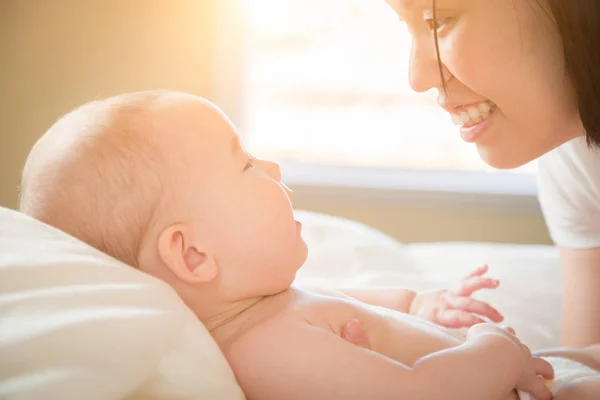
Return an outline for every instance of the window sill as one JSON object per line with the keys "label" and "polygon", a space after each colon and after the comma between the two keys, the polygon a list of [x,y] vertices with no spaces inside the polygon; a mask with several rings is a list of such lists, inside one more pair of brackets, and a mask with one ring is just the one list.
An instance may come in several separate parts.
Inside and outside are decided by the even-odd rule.
{"label": "window sill", "polygon": [[374,206],[380,205],[404,207],[431,208],[438,210],[501,212],[536,214],[541,213],[537,198],[536,177],[532,175],[514,173],[506,171],[483,172],[475,171],[421,171],[386,168],[286,163],[281,163],[283,174],[283,181],[294,190],[296,199],[309,202],[322,201],[331,201],[348,204],[368,202]]}

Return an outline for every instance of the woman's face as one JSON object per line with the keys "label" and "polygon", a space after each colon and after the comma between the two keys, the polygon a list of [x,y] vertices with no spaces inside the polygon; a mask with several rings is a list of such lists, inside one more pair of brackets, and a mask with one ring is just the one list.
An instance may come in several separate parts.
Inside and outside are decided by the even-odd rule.
{"label": "woman's face", "polygon": [[[440,105],[453,115],[453,119],[460,127],[460,134],[465,141],[475,143],[482,159],[495,168],[515,168],[535,159],[559,145],[584,133],[576,107],[574,93],[566,75],[561,40],[550,14],[542,0],[436,0],[436,25],[433,21],[433,0],[388,0],[406,23],[413,39],[409,78],[412,89],[421,92],[434,88],[438,90]],[[433,36],[433,29],[437,30],[439,52],[446,89],[444,92]]]}

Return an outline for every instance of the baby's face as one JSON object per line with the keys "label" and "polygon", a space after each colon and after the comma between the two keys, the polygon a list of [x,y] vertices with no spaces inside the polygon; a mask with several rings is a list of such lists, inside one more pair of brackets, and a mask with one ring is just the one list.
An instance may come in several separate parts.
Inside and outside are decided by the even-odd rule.
{"label": "baby's face", "polygon": [[244,149],[234,128],[227,118],[216,110],[197,100],[190,99],[173,111],[172,115],[164,121],[167,125],[163,129],[177,129],[171,140],[179,139],[184,142],[171,143],[173,151],[171,155],[182,160],[186,170],[180,175],[172,177],[182,190],[179,196],[185,196],[186,218],[208,246],[219,266],[219,282],[232,300],[254,296],[281,292],[290,286],[307,256],[307,247],[301,236],[301,224],[294,219],[292,204],[292,192],[280,182],[280,170],[276,163],[252,158]]}

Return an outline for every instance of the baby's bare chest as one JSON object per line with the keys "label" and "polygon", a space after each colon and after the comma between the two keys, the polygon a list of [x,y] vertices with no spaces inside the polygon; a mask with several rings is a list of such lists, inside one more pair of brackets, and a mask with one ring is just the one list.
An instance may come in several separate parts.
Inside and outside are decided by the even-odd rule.
{"label": "baby's bare chest", "polygon": [[365,305],[352,299],[334,295],[325,295],[310,293],[300,293],[291,300],[286,312],[286,318],[293,318],[309,324],[332,332],[337,335],[341,335],[342,328],[349,322],[355,319],[360,320],[362,324],[371,325],[375,323],[378,315],[373,308]]}
{"label": "baby's bare chest", "polygon": [[[344,326],[354,319],[359,320],[363,326],[372,350],[376,351],[402,362],[410,364],[415,360],[429,353],[458,345],[463,341],[442,328],[420,319],[401,313],[365,304],[343,296],[327,295],[322,295],[311,293],[301,293],[290,300],[286,313],[286,318],[293,318],[316,327],[329,331],[340,337]],[[392,356],[388,350],[391,346],[395,349]]]}

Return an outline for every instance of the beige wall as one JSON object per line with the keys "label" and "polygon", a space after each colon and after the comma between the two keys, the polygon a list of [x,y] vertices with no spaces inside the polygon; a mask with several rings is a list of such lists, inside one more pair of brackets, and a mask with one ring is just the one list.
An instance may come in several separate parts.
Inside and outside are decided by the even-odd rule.
{"label": "beige wall", "polygon": [[[154,88],[168,88],[188,91],[212,98],[215,93],[211,84],[216,79],[212,67],[214,60],[215,0],[53,0],[49,1],[27,0],[0,0],[0,206],[16,207],[20,170],[30,148],[38,137],[62,114],[85,101],[126,91]],[[299,192],[297,199],[299,207],[343,216],[361,221],[381,229],[405,241],[472,240],[529,243],[549,243],[542,217],[536,212],[525,213],[501,211],[493,207],[476,210],[411,206],[406,204],[390,204],[382,205],[303,197]]]}
{"label": "beige wall", "polygon": [[338,201],[306,199],[296,196],[296,206],[307,210],[323,212],[348,218],[373,226],[403,242],[483,241],[488,242],[534,244],[551,244],[543,218],[538,213],[500,210],[494,208],[478,207],[474,210],[468,210],[463,207],[436,209],[431,205],[396,206],[391,204],[375,205],[362,201],[349,201],[342,203]]}
{"label": "beige wall", "polygon": [[29,150],[37,138],[62,114],[85,101],[126,91],[154,88],[168,88],[188,91],[210,97],[213,6],[213,1],[197,0],[2,0],[0,6],[0,206],[16,207],[20,171]]}

